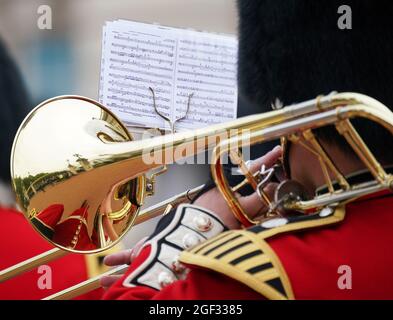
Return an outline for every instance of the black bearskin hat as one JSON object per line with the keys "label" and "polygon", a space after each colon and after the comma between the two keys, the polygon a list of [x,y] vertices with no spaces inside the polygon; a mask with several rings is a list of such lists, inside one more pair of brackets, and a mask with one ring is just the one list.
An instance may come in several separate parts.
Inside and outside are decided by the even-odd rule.
{"label": "black bearskin hat", "polygon": [[[307,100],[322,94],[327,94],[333,91],[343,92],[348,91],[363,93],[377,99],[392,109],[393,99],[393,1],[350,0],[346,1],[324,0],[238,0],[239,20],[239,95],[250,103],[257,106],[261,112],[271,110],[271,105],[278,98],[286,105]],[[361,124],[359,130],[366,142],[373,144],[380,152],[373,150],[380,155],[386,156],[386,152],[390,152],[389,161],[393,161],[392,151],[393,147],[391,133],[379,131],[372,126]],[[348,5],[352,12],[352,29],[339,29],[338,20],[344,14],[338,12],[341,5]],[[391,141],[391,149],[387,151],[386,138]],[[338,138],[330,136],[331,140]]]}
{"label": "black bearskin hat", "polygon": [[0,129],[0,180],[8,182],[10,178],[10,169],[9,167],[11,150],[14,137],[19,126],[27,112],[29,107],[29,100],[18,70],[15,64],[9,55],[4,45],[0,42],[0,118],[1,122]]}

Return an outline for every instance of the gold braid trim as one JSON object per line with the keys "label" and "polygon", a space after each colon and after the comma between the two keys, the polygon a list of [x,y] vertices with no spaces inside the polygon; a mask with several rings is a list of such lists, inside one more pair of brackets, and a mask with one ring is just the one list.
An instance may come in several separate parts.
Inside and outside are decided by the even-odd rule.
{"label": "gold braid trim", "polygon": [[212,239],[208,240],[188,251],[183,251],[180,256],[181,263],[203,267],[221,273],[246,285],[262,295],[268,299],[280,300],[283,299],[295,299],[289,279],[285,270],[281,262],[266,240],[271,237],[281,234],[301,230],[334,224],[343,220],[345,216],[345,210],[344,206],[339,206],[330,216],[322,217],[318,215],[306,216],[300,221],[290,221],[284,225],[268,229],[261,228],[260,226],[254,227],[247,230],[234,230],[225,232]]}

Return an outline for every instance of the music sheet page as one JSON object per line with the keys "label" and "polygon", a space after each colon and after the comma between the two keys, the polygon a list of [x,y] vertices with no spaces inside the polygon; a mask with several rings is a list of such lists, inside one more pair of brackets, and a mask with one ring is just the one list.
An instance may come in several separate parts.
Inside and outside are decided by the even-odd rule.
{"label": "music sheet page", "polygon": [[236,78],[237,56],[237,41],[234,37],[146,24],[120,20],[108,23],[104,26],[101,72],[100,95],[100,101],[114,112],[128,126],[154,127],[164,129],[169,129],[168,124],[155,112],[153,104],[153,89],[157,110],[173,121],[184,116],[189,102],[190,107],[186,118],[176,123],[176,131],[197,128],[207,125],[224,122],[236,118],[237,108],[237,83]]}

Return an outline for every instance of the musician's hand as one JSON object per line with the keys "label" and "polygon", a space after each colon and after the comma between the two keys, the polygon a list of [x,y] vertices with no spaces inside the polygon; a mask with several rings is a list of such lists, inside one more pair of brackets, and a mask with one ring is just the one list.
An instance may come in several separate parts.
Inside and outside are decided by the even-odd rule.
{"label": "musician's hand", "polygon": [[[130,264],[135,258],[139,253],[143,245],[147,238],[146,236],[136,244],[133,248],[114,253],[109,255],[104,258],[104,264],[108,266],[119,266],[125,264]],[[105,288],[109,287],[115,282],[122,277],[121,273],[120,275],[105,276],[101,277],[100,281],[100,285]]]}
{"label": "musician's hand", "polygon": [[[240,224],[217,188],[214,188],[199,197],[194,203],[196,205],[207,209],[217,214],[229,229],[236,229],[240,228]],[[265,204],[255,191],[252,195],[242,197],[239,193],[237,196],[241,205],[247,213],[250,218],[252,218],[268,210]],[[282,150],[280,146],[277,146],[262,157],[255,160],[250,166],[250,171],[253,173],[259,170],[263,164],[268,168],[274,165],[282,155]],[[275,183],[271,183],[266,186],[264,190],[271,199],[278,184]]]}

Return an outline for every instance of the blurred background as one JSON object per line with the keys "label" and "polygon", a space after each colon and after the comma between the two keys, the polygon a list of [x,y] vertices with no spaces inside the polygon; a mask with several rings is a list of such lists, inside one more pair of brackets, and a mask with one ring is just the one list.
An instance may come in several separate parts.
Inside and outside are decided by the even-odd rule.
{"label": "blurred background", "polygon": [[[18,64],[33,102],[33,106],[48,98],[58,95],[67,94],[83,95],[98,100],[102,29],[105,21],[123,19],[212,32],[235,34],[237,23],[235,0],[110,0],[28,0],[0,0],[0,37],[5,43]],[[206,182],[209,168],[205,165],[184,165],[182,166],[171,166],[168,173],[158,178],[156,196],[147,200],[146,207],[178,193]],[[150,233],[156,221],[152,221],[141,226],[137,226],[124,240],[125,246],[131,246],[142,237]],[[42,30],[36,25],[40,15],[37,11],[41,5],[48,5],[52,11],[52,30]]]}

